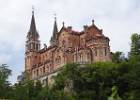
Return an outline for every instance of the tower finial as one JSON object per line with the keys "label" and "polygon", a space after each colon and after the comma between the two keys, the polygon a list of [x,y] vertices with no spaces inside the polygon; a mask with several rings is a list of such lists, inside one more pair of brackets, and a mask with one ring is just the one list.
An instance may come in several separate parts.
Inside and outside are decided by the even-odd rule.
{"label": "tower finial", "polygon": [[33,5],[32,6],[32,15],[34,15],[34,11],[35,9]]}
{"label": "tower finial", "polygon": [[30,29],[29,31],[33,33],[37,33],[35,20],[34,13],[34,6],[32,6],[32,16],[31,20]]}
{"label": "tower finial", "polygon": [[94,25],[94,19],[92,19],[92,25]]}
{"label": "tower finial", "polygon": [[57,14],[55,12],[54,16],[55,22],[57,19]]}
{"label": "tower finial", "polygon": [[65,27],[65,22],[63,20],[62,25],[63,23],[63,27]]}
{"label": "tower finial", "polygon": [[56,14],[54,14],[54,23],[53,32],[53,36],[52,36],[50,41],[51,45],[55,45],[56,43],[57,38],[58,34],[57,36],[58,31],[57,24]]}
{"label": "tower finial", "polygon": [[53,37],[56,37],[56,35],[58,32],[57,23],[56,18],[56,14],[54,14],[54,20],[55,18],[54,22],[53,35]]}

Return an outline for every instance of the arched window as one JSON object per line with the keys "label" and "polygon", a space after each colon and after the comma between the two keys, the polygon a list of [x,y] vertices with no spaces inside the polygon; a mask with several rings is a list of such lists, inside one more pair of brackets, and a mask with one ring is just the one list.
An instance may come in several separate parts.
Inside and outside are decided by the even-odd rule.
{"label": "arched window", "polygon": [[83,62],[83,54],[81,52],[81,62]]}
{"label": "arched window", "polygon": [[36,44],[36,50],[38,50],[38,44]]}
{"label": "arched window", "polygon": [[57,57],[55,60],[56,64],[60,64],[61,62],[61,58],[62,57],[58,56]]}
{"label": "arched window", "polygon": [[80,53],[79,56],[79,61],[82,62],[83,60],[82,53]]}
{"label": "arched window", "polygon": [[62,57],[58,56],[58,61],[59,65],[61,62],[61,58]]}
{"label": "arched window", "polygon": [[43,67],[43,73],[45,73],[45,67]]}
{"label": "arched window", "polygon": [[99,50],[99,55],[102,56],[103,56],[103,49],[101,47]]}
{"label": "arched window", "polygon": [[99,55],[97,53],[97,48],[95,48],[95,56]]}
{"label": "arched window", "polygon": [[35,44],[33,42],[33,49],[35,49]]}
{"label": "arched window", "polygon": [[58,59],[56,57],[55,59],[55,63],[58,63]]}
{"label": "arched window", "polygon": [[36,73],[37,72],[33,71],[33,77],[36,77]]}
{"label": "arched window", "polygon": [[91,56],[89,52],[87,54],[87,61],[89,62],[91,58]]}
{"label": "arched window", "polygon": [[75,63],[77,59],[76,58],[76,54],[74,54],[74,61]]}
{"label": "arched window", "polygon": [[42,68],[40,68],[40,75],[44,74],[43,73]]}
{"label": "arched window", "polygon": [[53,71],[53,67],[51,63],[50,66],[50,71]]}
{"label": "arched window", "polygon": [[106,57],[107,54],[107,48],[105,46],[104,51]]}
{"label": "arched window", "polygon": [[62,47],[65,47],[65,43],[66,44],[64,39],[62,42]]}
{"label": "arched window", "polygon": [[46,68],[46,72],[49,72],[49,66],[47,64]]}
{"label": "arched window", "polygon": [[39,73],[38,68],[36,72],[36,73],[38,77]]}

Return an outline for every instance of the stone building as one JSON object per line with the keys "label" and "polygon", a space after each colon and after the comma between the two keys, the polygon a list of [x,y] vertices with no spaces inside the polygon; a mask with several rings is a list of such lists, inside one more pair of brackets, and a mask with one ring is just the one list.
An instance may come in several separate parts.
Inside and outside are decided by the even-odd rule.
{"label": "stone building", "polygon": [[30,28],[27,34],[26,46],[25,55],[25,70],[28,74],[29,75],[29,79],[34,80],[41,80],[42,82],[46,82],[50,83],[51,77],[56,74],[60,70],[62,66],[68,63],[74,63],[72,62],[83,64],[88,63],[92,63],[100,61],[111,61],[110,49],[109,42],[109,38],[105,36],[104,35],[102,30],[97,27],[94,23],[94,19],[91,25],[89,26],[85,25],[82,31],[78,32],[73,30],[71,26],[66,27],[63,22],[63,25],[59,32],[57,26],[56,18],[55,17],[53,33],[50,42],[50,46],[44,45],[44,48],[41,49],[40,45],[39,34],[37,31],[35,21],[34,13],[33,11],[32,16]]}

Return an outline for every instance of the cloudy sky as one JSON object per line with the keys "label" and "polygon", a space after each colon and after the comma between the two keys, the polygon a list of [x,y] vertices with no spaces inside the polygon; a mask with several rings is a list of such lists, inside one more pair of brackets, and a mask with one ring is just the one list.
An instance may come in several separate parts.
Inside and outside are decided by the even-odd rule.
{"label": "cloudy sky", "polygon": [[56,12],[57,16],[57,19],[59,30],[62,26],[62,22],[65,21],[65,25],[68,26],[73,26],[73,29],[79,31],[83,29],[83,25],[89,25],[91,24],[91,20],[94,19],[95,20],[95,24],[101,29],[103,29],[104,35],[109,36],[110,40],[111,51],[115,52],[116,51],[123,51],[126,55],[130,48],[130,37],[132,33],[140,33],[140,0],[0,0],[0,56],[0,64],[4,64],[5,63],[9,65],[13,72],[12,73],[12,77],[11,75],[10,80],[12,83],[16,82],[16,78],[23,70],[24,72],[24,55],[25,41],[27,33],[29,29],[32,11],[32,5],[34,5],[35,9],[35,13],[36,23],[37,29],[40,35],[40,39],[43,45],[43,43],[45,43],[49,44],[49,41],[52,34],[52,31],[54,19],[54,15]]}

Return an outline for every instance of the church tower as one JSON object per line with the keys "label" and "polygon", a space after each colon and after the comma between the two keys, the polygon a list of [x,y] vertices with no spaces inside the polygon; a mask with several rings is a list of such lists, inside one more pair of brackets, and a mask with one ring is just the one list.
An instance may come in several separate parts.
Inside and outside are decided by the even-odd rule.
{"label": "church tower", "polygon": [[55,18],[53,30],[53,36],[51,37],[50,44],[53,45],[51,46],[56,45],[57,39],[58,28],[57,27],[57,20],[55,16]]}
{"label": "church tower", "polygon": [[[39,35],[37,31],[36,26],[34,14],[34,11],[32,11],[32,16],[31,21],[30,28],[27,34],[25,48],[26,46],[25,55],[25,69],[27,73],[31,73],[31,70],[35,62],[35,58],[37,55],[37,53],[40,49],[40,44]],[[31,75],[28,76],[31,77]]]}
{"label": "church tower", "polygon": [[32,17],[29,31],[27,34],[26,48],[26,52],[36,51],[40,50],[40,46],[39,35],[36,29],[35,19],[34,15],[34,11],[32,11]]}

